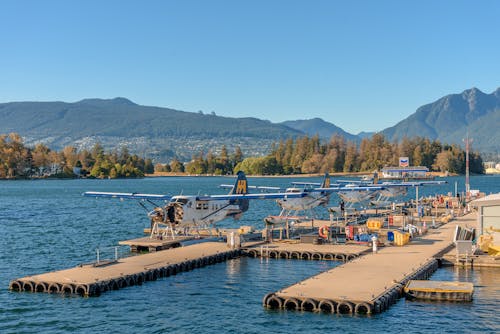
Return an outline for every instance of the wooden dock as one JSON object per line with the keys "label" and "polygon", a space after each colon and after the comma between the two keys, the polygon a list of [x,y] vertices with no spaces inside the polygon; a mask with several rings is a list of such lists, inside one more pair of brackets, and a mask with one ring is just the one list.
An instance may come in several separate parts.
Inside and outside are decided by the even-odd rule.
{"label": "wooden dock", "polygon": [[372,253],[362,256],[344,264],[273,293],[267,294],[263,300],[264,307],[275,309],[289,309],[311,311],[321,311],[335,313],[348,313],[369,314],[383,312],[402,295],[403,288],[409,280],[418,279],[427,279],[439,267],[436,259],[453,247],[453,236],[455,229],[455,225],[475,225],[475,214],[469,214],[442,226],[438,229],[430,229],[426,235],[412,240],[410,244],[400,247],[386,247],[381,249],[376,253]]}
{"label": "wooden dock", "polygon": [[20,278],[10,282],[9,289],[16,291],[41,292],[52,293],[77,294],[84,296],[97,296],[104,292],[140,284],[179,273],[234,258],[240,256],[240,251],[228,248],[225,242],[205,242],[182,247],[169,249],[141,255],[129,257],[106,263],[100,265],[92,264],[78,266],[74,268]]}

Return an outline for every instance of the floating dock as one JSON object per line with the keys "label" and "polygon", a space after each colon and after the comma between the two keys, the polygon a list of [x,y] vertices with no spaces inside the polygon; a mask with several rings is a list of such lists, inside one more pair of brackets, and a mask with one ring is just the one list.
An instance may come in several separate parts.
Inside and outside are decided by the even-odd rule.
{"label": "floating dock", "polygon": [[188,246],[164,250],[152,253],[129,257],[110,262],[105,262],[100,265],[96,264],[82,265],[74,268],[20,278],[10,282],[9,289],[16,291],[40,292],[51,293],[76,294],[83,296],[97,296],[106,291],[115,290],[129,286],[140,285],[147,281],[152,281],[162,277],[166,277],[185,271],[221,262],[240,255],[240,251],[228,248],[225,242],[205,242]]}
{"label": "floating dock", "polygon": [[175,248],[180,247],[183,241],[193,240],[195,238],[192,236],[178,236],[174,239],[175,238],[164,236],[166,237],[158,238],[145,237],[123,241],[119,241],[119,245],[124,245],[129,246],[132,252],[141,252],[143,251],[154,252],[171,248]]}
{"label": "floating dock", "polygon": [[333,260],[345,262],[350,261],[370,251],[371,247],[359,245],[343,245],[327,244],[321,245],[302,243],[283,243],[277,242],[263,245],[258,245],[253,247],[243,248],[241,252],[250,257],[278,258],[287,259],[318,260]]}
{"label": "floating dock", "polygon": [[406,295],[412,298],[442,301],[471,301],[474,289],[473,288],[473,284],[469,282],[432,281],[424,280],[411,280],[405,285],[404,291]]}
{"label": "floating dock", "polygon": [[431,229],[427,235],[414,239],[410,244],[400,247],[386,247],[375,253],[367,254],[337,267],[275,292],[267,294],[263,299],[263,306],[272,309],[280,309],[310,311],[320,311],[332,313],[365,314],[379,313],[384,311],[402,295],[404,287],[408,281],[418,279],[427,279],[438,267],[437,258],[453,247],[453,236],[456,224],[474,224],[475,215],[469,215],[460,218],[452,223],[446,224],[438,229]]}
{"label": "floating dock", "polygon": [[[259,242],[245,243],[242,248],[233,249],[223,242],[204,241],[183,246],[181,240],[141,238],[122,242],[138,250],[142,248],[150,253],[115,260],[81,265],[74,268],[20,278],[10,282],[9,289],[16,291],[74,294],[85,296],[97,296],[104,292],[135,285],[234,258],[243,254],[247,256],[304,260],[335,260],[345,262],[339,266],[309,278],[303,281],[264,296],[263,303],[266,308],[349,314],[370,314],[382,312],[403,295],[405,287],[409,281],[428,279],[438,267],[438,262],[454,247],[453,240],[456,225],[475,225],[475,213],[458,218],[436,229],[430,229],[426,235],[412,239],[410,243],[399,247],[382,247],[374,254],[367,245],[331,244],[318,244],[293,241],[267,243]],[[418,295],[432,292],[418,292],[415,287],[408,292]],[[450,292],[450,296],[457,296],[456,292]],[[324,225],[324,220],[316,222]]]}

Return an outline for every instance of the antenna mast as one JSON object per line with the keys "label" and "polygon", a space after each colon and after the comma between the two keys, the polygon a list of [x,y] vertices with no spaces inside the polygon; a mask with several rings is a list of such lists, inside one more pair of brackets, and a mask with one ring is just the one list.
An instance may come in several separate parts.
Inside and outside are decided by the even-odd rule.
{"label": "antenna mast", "polygon": [[466,178],[465,182],[466,198],[469,199],[470,197],[470,188],[469,169],[469,155],[470,143],[472,143],[473,139],[469,137],[468,130],[467,132],[466,139],[462,140],[465,142],[466,150]]}

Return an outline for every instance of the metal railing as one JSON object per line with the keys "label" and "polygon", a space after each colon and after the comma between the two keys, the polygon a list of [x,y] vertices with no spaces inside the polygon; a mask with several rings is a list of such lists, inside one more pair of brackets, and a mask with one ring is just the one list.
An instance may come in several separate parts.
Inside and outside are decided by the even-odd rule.
{"label": "metal railing", "polygon": [[99,247],[95,249],[96,254],[96,258],[95,265],[97,266],[117,262],[121,258],[127,257],[130,253],[127,246],[110,246],[106,247]]}

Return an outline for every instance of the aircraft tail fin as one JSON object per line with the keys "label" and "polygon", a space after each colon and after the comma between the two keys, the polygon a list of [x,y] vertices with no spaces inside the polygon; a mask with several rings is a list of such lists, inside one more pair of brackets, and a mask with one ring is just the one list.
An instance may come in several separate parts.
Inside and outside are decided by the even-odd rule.
{"label": "aircraft tail fin", "polygon": [[248,185],[246,176],[243,171],[239,171],[237,174],[237,178],[235,183],[229,194],[248,194]]}
{"label": "aircraft tail fin", "polygon": [[321,184],[321,188],[329,188],[330,186],[330,177],[328,172],[326,172],[324,176],[324,178]]}

